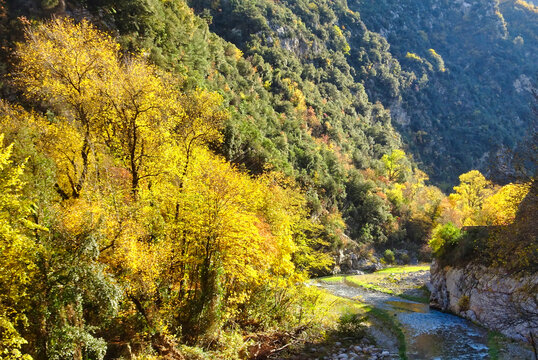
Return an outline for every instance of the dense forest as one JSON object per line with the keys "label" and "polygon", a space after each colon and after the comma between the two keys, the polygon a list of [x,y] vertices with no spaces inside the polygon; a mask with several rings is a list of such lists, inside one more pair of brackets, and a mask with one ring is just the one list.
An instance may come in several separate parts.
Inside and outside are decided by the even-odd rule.
{"label": "dense forest", "polygon": [[[352,249],[370,262],[414,263],[453,255],[465,260],[478,245],[492,265],[535,270],[538,248],[531,224],[536,194],[536,116],[530,107],[536,66],[536,7],[523,1],[477,3],[476,8],[453,9],[447,4],[375,4],[339,1],[197,1],[171,0],[66,2],[62,0],[26,1],[0,1],[1,74],[0,137],[0,355],[7,359],[111,359],[125,346],[141,357],[234,359],[248,357],[248,346],[259,341],[255,334],[285,331],[307,337],[322,336],[328,329],[321,308],[328,306],[317,291],[303,284],[310,276],[329,274],[338,250]],[[487,226],[519,231],[520,239],[515,245],[505,236],[479,238],[465,228]],[[502,184],[486,178],[486,155],[504,155]],[[412,13],[424,16],[420,22],[395,21]],[[457,244],[469,244],[468,251],[454,255]],[[460,40],[472,28],[474,34],[463,45]],[[470,20],[475,11],[481,21]]]}
{"label": "dense forest", "polygon": [[486,170],[508,149],[515,149],[536,124],[529,105],[538,70],[535,59],[538,48],[537,8],[523,1],[498,1],[454,2],[433,0],[419,3],[411,1],[390,2],[350,1],[350,7],[359,12],[368,28],[384,35],[390,45],[390,51],[400,62],[403,68],[414,73],[416,77],[412,85],[401,92],[402,115],[394,119],[416,158],[424,164],[424,168],[438,184],[453,183],[456,175],[471,168]]}

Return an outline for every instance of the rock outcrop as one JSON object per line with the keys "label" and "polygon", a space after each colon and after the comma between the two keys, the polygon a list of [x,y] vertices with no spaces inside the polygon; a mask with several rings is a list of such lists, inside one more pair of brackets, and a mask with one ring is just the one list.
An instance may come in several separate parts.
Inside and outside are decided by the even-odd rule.
{"label": "rock outcrop", "polygon": [[[368,254],[362,251],[355,246],[338,250],[334,255],[334,264],[329,273],[333,275],[340,274],[354,274],[358,275],[366,273],[371,273],[389,266],[409,264],[414,265],[418,264],[418,259],[414,256],[409,254],[408,250],[394,250],[394,254],[396,258],[395,264],[387,264],[381,260],[381,255],[372,254]],[[330,274],[322,274],[326,276]]]}
{"label": "rock outcrop", "polygon": [[369,256],[364,256],[349,249],[339,250],[334,257],[334,266],[332,270],[332,274],[338,274],[342,273],[347,274],[357,274],[370,273],[383,268],[383,266],[377,258]]}
{"label": "rock outcrop", "polygon": [[495,269],[479,265],[469,264],[461,268],[448,266],[442,267],[434,261],[431,268],[431,280],[430,289],[431,293],[430,306],[445,311],[461,316],[514,339],[528,341],[531,332],[536,339],[538,333],[538,274],[510,275],[501,269]]}

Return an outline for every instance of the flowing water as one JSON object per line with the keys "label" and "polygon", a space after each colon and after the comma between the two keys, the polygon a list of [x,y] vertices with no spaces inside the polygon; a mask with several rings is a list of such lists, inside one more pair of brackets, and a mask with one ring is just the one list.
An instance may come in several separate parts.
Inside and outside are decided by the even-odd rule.
{"label": "flowing water", "polygon": [[383,293],[370,291],[344,283],[330,283],[318,282],[317,285],[339,296],[358,300],[384,310],[397,317],[402,326],[406,338],[407,348],[407,355],[409,359],[488,359],[487,330],[459,317],[449,314],[430,309],[428,305],[406,300]]}

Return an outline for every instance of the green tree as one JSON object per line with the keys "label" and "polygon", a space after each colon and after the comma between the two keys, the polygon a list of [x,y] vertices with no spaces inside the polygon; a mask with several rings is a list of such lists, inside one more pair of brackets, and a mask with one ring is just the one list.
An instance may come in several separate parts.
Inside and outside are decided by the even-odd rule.
{"label": "green tree", "polygon": [[386,154],[382,156],[381,160],[384,166],[389,181],[394,182],[403,182],[409,174],[411,170],[409,162],[404,151],[398,149],[394,149],[389,155]]}
{"label": "green tree", "polygon": [[116,283],[105,270],[105,266],[99,260],[99,247],[104,235],[103,223],[101,217],[102,209],[93,202],[80,198],[64,201],[61,207],[54,206],[45,210],[51,215],[48,219],[41,219],[47,226],[47,231],[38,231],[35,236],[37,240],[35,277],[29,292],[32,300],[32,306],[29,315],[33,320],[28,334],[32,339],[32,354],[36,359],[69,358],[80,360],[87,358],[103,359],[107,348],[105,340],[96,334],[98,329],[104,329],[107,323],[115,316],[118,309],[121,293]]}
{"label": "green tree", "polygon": [[444,251],[446,246],[452,246],[456,245],[458,241],[461,236],[461,230],[449,222],[443,225],[441,224],[437,225],[432,232],[431,238],[429,244],[431,248],[433,253],[437,256],[442,255]]}

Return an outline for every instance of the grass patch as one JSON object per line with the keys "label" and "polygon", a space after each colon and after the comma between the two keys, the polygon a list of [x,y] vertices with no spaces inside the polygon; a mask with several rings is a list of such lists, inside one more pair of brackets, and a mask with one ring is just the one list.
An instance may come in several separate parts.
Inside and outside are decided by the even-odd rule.
{"label": "grass patch", "polygon": [[430,269],[430,264],[424,264],[422,265],[403,266],[395,267],[391,267],[380,270],[375,272],[375,273],[379,274],[388,273],[403,273],[412,272],[425,271],[429,271]]}
{"label": "grass patch", "polygon": [[393,295],[395,295],[393,290],[388,289],[383,287],[375,283],[368,282],[360,280],[360,275],[356,277],[348,277],[344,280],[348,283],[368,289],[377,291]]}
{"label": "grass patch", "polygon": [[408,300],[416,302],[425,304],[429,304],[430,298],[425,296],[424,297],[420,296],[416,296],[404,294],[398,294],[397,296],[402,298]]}
{"label": "grass patch", "polygon": [[427,304],[429,303],[429,295],[421,296],[416,296],[403,293],[396,292],[388,288],[382,286],[381,283],[374,283],[361,280],[361,275],[357,276],[349,276],[344,278],[344,281],[352,285],[362,287],[366,289],[373,290],[391,295],[400,297],[404,299],[416,302]]}
{"label": "grass patch", "polygon": [[[407,351],[405,337],[401,325],[396,318],[387,311],[361,302],[357,300],[342,298],[336,296],[325,290],[318,290],[324,293],[323,298],[324,303],[330,303],[328,314],[333,324],[337,320],[337,316],[340,315],[340,322],[347,317],[352,318],[357,318],[362,316],[366,316],[370,319],[369,323],[376,323],[393,334],[397,341],[398,347],[398,352],[401,359],[407,359],[406,350]],[[364,277],[370,281],[378,278],[380,279],[385,278],[388,274],[380,275],[373,274],[350,276],[343,275],[339,276],[334,276],[318,279],[318,281],[329,283],[345,282],[355,286],[360,286],[365,288],[383,292],[393,295],[397,295],[391,290],[363,280]],[[420,299],[410,296],[406,296],[411,300],[416,301]]]}
{"label": "grass patch", "polygon": [[341,282],[343,282],[347,276],[337,275],[339,276],[332,276],[316,279],[319,281],[330,283]]}
{"label": "grass patch", "polygon": [[311,307],[308,311],[311,317],[305,319],[307,323],[315,324],[318,325],[317,334],[322,338],[329,332],[336,329],[340,320],[341,316],[345,314],[350,315],[365,315],[365,304],[346,298],[337,296],[331,293],[327,290],[311,287],[309,290],[315,299],[312,303]]}
{"label": "grass patch", "polygon": [[499,332],[493,331],[488,331],[488,350],[489,356],[491,360],[495,360],[499,359],[500,349],[501,351],[501,347],[500,340],[501,342],[503,336]]}
{"label": "grass patch", "polygon": [[380,321],[395,334],[398,341],[398,348],[400,359],[407,360],[406,351],[406,345],[405,336],[401,327],[398,321],[385,310],[370,306],[366,306],[367,310],[367,314],[374,317]]}
{"label": "grass patch", "polygon": [[[400,324],[390,313],[385,310],[371,306],[356,300],[342,298],[332,294],[330,292],[323,290],[318,290],[323,293],[323,302],[331,304],[328,314],[331,319],[331,323],[337,321],[338,316],[342,317],[342,314],[346,314],[365,315],[373,318],[382,323],[383,327],[390,330],[396,337],[398,342],[398,351],[401,359],[407,359],[406,352],[406,347],[405,336]],[[343,281],[347,278],[344,276],[333,278],[341,278],[333,281]]]}

